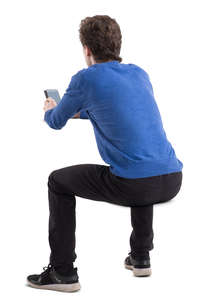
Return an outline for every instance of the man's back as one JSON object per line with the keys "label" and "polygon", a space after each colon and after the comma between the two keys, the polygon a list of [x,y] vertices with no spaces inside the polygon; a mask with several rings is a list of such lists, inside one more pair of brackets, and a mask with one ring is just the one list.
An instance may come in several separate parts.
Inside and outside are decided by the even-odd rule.
{"label": "man's back", "polygon": [[176,157],[173,147],[166,137],[158,107],[154,98],[152,86],[147,73],[141,68],[133,64],[124,64],[114,60],[107,62],[93,65],[78,72],[84,85],[84,110],[81,111],[80,118],[89,118],[93,125],[98,148],[102,159],[111,166],[110,169],[115,175],[128,178],[136,178],[153,176],[180,171],[183,165]]}

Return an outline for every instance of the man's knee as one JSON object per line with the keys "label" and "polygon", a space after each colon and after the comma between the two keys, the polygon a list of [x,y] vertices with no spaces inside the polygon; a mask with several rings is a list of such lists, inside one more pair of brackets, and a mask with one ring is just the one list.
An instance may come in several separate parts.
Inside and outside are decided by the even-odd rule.
{"label": "man's knee", "polygon": [[48,187],[50,187],[51,189],[51,187],[56,185],[57,181],[56,178],[57,180],[57,170],[55,170],[51,172],[48,177]]}
{"label": "man's knee", "polygon": [[51,172],[48,177],[48,188],[54,192],[57,193],[63,194],[67,194],[71,195],[72,194],[71,191],[68,190],[68,181],[66,176],[63,183],[63,176],[62,172],[59,171],[61,170],[55,170]]}

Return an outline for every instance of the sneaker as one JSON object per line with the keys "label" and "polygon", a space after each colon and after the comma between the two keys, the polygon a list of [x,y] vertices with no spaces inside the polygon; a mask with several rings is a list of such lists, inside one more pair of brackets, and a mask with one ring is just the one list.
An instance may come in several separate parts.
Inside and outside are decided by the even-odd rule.
{"label": "sneaker", "polygon": [[59,274],[51,264],[50,263],[47,267],[43,267],[44,272],[38,275],[34,274],[35,275],[29,275],[27,278],[27,284],[32,287],[35,288],[51,290],[59,291],[64,292],[72,292],[80,290],[81,287],[79,281],[78,282],[79,277],[77,273],[77,268],[72,268],[74,269],[68,273],[70,274],[66,276],[64,275]]}
{"label": "sneaker", "polygon": [[143,277],[150,276],[152,273],[151,269],[150,260],[149,256],[145,257],[137,257],[133,258],[131,255],[131,253],[130,251],[128,258],[127,256],[124,262],[124,264],[125,268],[133,271],[133,275],[137,277]]}

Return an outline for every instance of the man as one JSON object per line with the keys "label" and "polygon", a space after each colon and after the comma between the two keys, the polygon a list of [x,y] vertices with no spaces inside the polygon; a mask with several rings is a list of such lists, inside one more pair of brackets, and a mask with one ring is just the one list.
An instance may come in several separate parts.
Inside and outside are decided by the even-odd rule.
{"label": "man", "polygon": [[81,164],[67,167],[53,171],[48,177],[48,194],[50,214],[49,219],[49,241],[51,252],[48,266],[44,268],[44,273],[27,276],[28,283],[32,286],[38,288],[67,291],[76,291],[81,288],[77,271],[73,264],[76,258],[75,247],[75,233],[76,221],[75,216],[76,196],[97,201],[107,202],[123,206],[130,207],[131,215],[132,232],[130,236],[130,251],[124,262],[126,268],[132,270],[135,276],[151,276],[151,269],[149,251],[153,249],[153,240],[154,234],[152,226],[153,218],[153,204],[167,202],[175,197],[179,191],[182,183],[182,173],[183,163],[177,158],[174,150],[165,133],[148,74],[141,68],[134,64],[123,64],[120,56],[121,42],[121,29],[115,20],[105,15],[97,15],[92,17],[88,17],[81,21],[79,32],[85,58],[88,67],[81,70],[74,75],[58,106],[52,98],[48,98],[44,104],[44,119],[49,126],[56,130],[61,129],[70,118],[88,119],[92,123],[99,152],[102,158],[108,165],[92,164]]}

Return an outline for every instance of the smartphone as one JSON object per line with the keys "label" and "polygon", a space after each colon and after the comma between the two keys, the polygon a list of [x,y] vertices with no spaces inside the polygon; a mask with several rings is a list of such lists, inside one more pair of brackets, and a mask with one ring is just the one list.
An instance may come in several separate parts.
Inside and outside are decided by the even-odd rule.
{"label": "smartphone", "polygon": [[57,89],[48,89],[44,90],[44,91],[46,98],[50,97],[54,99],[58,105],[58,103],[59,103],[61,99],[59,93]]}

